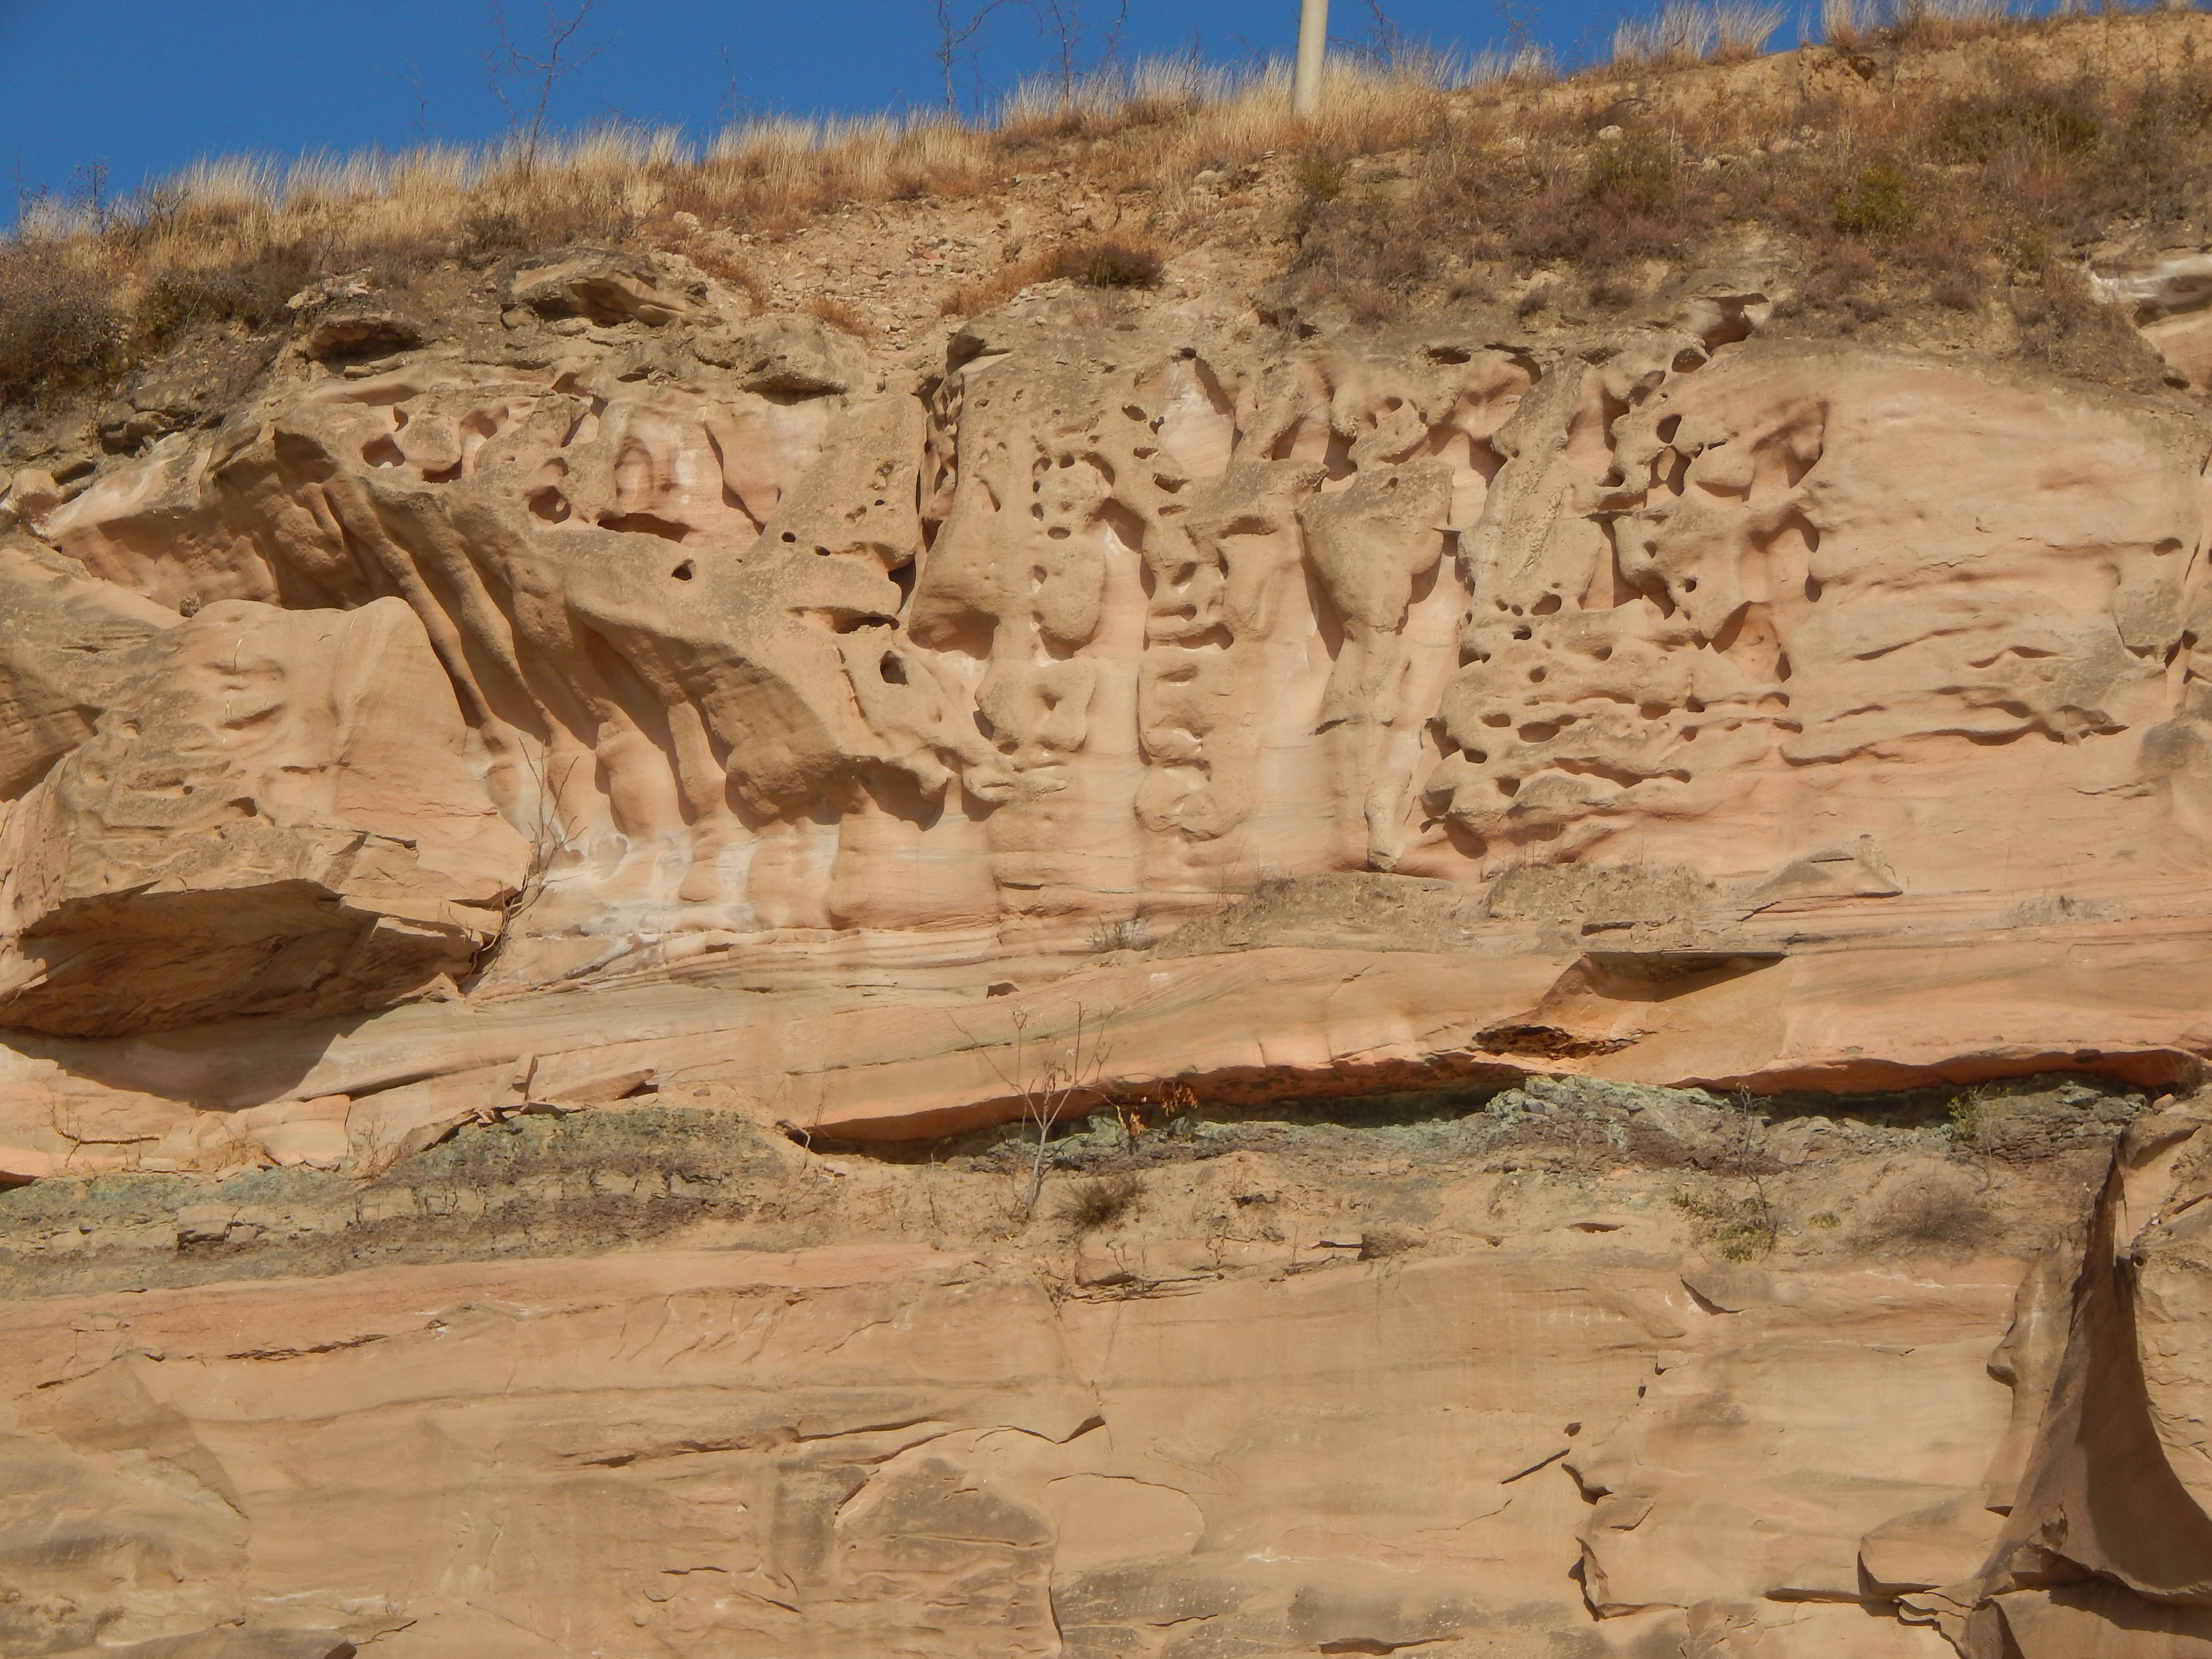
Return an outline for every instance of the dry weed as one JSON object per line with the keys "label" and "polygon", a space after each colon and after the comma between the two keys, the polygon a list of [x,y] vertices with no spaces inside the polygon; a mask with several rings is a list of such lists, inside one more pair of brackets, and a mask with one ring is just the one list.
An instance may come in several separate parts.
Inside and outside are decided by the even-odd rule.
{"label": "dry weed", "polygon": [[865,342],[873,338],[878,331],[872,319],[855,306],[833,296],[822,295],[808,300],[803,307],[806,313],[852,337]]}
{"label": "dry weed", "polygon": [[1965,1249],[1987,1243],[1996,1232],[1996,1218],[1984,1199],[1960,1182],[1930,1176],[1909,1183],[1891,1195],[1872,1218],[1868,1231],[1870,1239],[1876,1243]]}
{"label": "dry weed", "polygon": [[1151,923],[1142,916],[1109,919],[1102,918],[1093,926],[1088,940],[1093,954],[1105,954],[1123,951],[1137,951],[1147,948],[1152,943]]}
{"label": "dry weed", "polygon": [[940,307],[942,315],[970,316],[1006,301],[1028,287],[1062,278],[1101,289],[1156,287],[1164,270],[1163,253],[1149,245],[1125,239],[1103,239],[1067,243],[1012,263],[979,282],[962,286],[946,297]]}
{"label": "dry weed", "polygon": [[1694,1237],[1729,1261],[1748,1261],[1773,1253],[1781,1232],[1781,1218],[1764,1196],[1755,1194],[1740,1198],[1729,1194],[1708,1195],[1683,1191],[1670,1195],[1669,1202],[1689,1219]]}
{"label": "dry weed", "polygon": [[54,395],[112,373],[122,355],[123,330],[103,269],[81,249],[32,245],[0,252],[0,403]]}
{"label": "dry weed", "polygon": [[1430,1242],[1427,1233],[1422,1229],[1401,1224],[1384,1223],[1367,1226],[1362,1232],[1358,1259],[1364,1261],[1382,1260],[1419,1250]]}
{"label": "dry weed", "polygon": [[1102,1230],[1123,1218],[1139,1205],[1143,1193],[1140,1178],[1132,1170],[1079,1181],[1063,1199],[1055,1213],[1079,1236]]}
{"label": "dry weed", "polygon": [[1682,64],[1713,58],[1731,62],[1758,54],[1784,20],[1784,9],[1780,5],[1759,3],[1759,0],[1719,0],[1719,3],[1702,3],[1700,0],[1668,0],[1656,15],[1645,19],[1625,20],[1617,26],[1612,46],[1616,65]]}

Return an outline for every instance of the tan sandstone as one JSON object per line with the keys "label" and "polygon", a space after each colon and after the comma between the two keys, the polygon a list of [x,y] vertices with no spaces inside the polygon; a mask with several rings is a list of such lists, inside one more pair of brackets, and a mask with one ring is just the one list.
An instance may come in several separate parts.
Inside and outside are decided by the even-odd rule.
{"label": "tan sandstone", "polygon": [[[304,294],[292,343],[200,426],[123,423],[108,460],[11,474],[0,558],[0,1650],[55,1656],[1019,1655],[1170,1659],[1330,1653],[1718,1659],[2161,1659],[2212,1652],[2206,1056],[2212,1055],[2205,420],[2186,397],[2134,397],[1969,352],[1781,338],[1793,277],[1751,249],[1734,270],[1675,272],[1619,325],[1525,327],[1507,310],[1323,328],[1261,303],[1260,272],[1194,254],[1149,295],[1038,285],[989,314],[869,343],[664,254],[575,246],[503,268],[434,316],[358,281]],[[2191,386],[2206,382],[2204,258],[2185,249],[2087,271]]]}

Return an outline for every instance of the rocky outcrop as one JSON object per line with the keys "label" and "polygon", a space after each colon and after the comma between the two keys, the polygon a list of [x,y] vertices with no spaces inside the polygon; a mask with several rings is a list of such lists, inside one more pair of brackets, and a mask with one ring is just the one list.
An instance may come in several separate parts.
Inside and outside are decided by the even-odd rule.
{"label": "rocky outcrop", "polygon": [[[417,621],[404,605],[386,601],[348,612],[301,613],[230,599],[156,628],[132,616],[135,672],[106,679],[99,656],[77,671],[76,695],[99,705],[92,732],[14,801],[0,820],[0,911],[11,938],[0,959],[0,1020],[37,1031],[104,1036],[163,1029],[214,1016],[351,1010],[395,1002],[468,969],[501,930],[503,903],[522,886],[527,848],[495,814],[466,760],[466,728]],[[71,647],[35,628],[75,619],[21,612],[31,664]],[[46,593],[94,586],[64,576],[41,585]],[[119,606],[93,611],[94,625],[115,627]],[[82,701],[52,718],[81,721]]]}
{"label": "rocky outcrop", "polygon": [[[750,298],[675,255],[576,247],[488,276],[447,316],[348,285],[301,296],[302,325],[252,391],[186,395],[150,368],[103,428],[116,459],[12,474],[0,580],[0,1168],[9,1304],[0,1646],[32,1654],[1034,1653],[1174,1659],[1321,1652],[2153,1658],[2212,1648],[2204,1313],[2207,769],[2204,424],[2188,410],[1954,356],[1769,338],[1788,272],[1684,273],[1618,326],[1528,331],[1486,314],[1333,332],[1206,289],[1149,298],[1043,289],[899,356]],[[2148,331],[2199,313],[2188,261],[2100,276]],[[596,1159],[562,1173],[530,1162],[558,1142]]]}
{"label": "rocky outcrop", "polygon": [[174,613],[117,585],[88,578],[82,570],[26,537],[0,542],[0,592],[7,601],[0,612],[0,793],[12,799],[27,791],[60,759],[92,737],[94,720],[115,696],[120,682],[137,672],[144,648],[178,620]]}
{"label": "rocky outcrop", "polygon": [[[39,1261],[69,1293],[11,1302],[0,1358],[15,1498],[1,1525],[13,1650],[88,1654],[203,1633],[323,1656],[343,1642],[429,1655],[625,1650],[776,1655],[910,1646],[948,1654],[1521,1653],[1571,1640],[1593,1653],[1927,1655],[1946,1651],[1930,1615],[1983,1561],[2065,1443],[2038,1423],[2067,1334],[2049,1318],[2076,1259],[2055,1251],[2014,1309],[2018,1243],[2081,1192],[2098,1127],[2141,1100],[2064,1081],[1985,1098],[1990,1118],[2044,1124],[2047,1142],[1991,1186],[1936,1132],[1840,1115],[1762,1121],[1711,1097],[1559,1080],[1391,1121],[1210,1114],[1137,1129],[1109,1117],[1058,1144],[1046,1209],[1024,1227],[1004,1207],[1029,1154],[1019,1139],[921,1170],[805,1153],[707,1091],[483,1129],[368,1182],[237,1175],[173,1212],[108,1213],[109,1237],[50,1234]],[[1082,1212],[1085,1171],[1119,1171],[1122,1198]],[[2130,1152],[2159,1144],[2173,1110],[2138,1120]],[[329,1277],[224,1284],[288,1261]],[[509,1257],[434,1265],[441,1245]],[[2115,1512],[2123,1548],[2152,1534]]]}
{"label": "rocky outcrop", "polygon": [[[2203,1105],[2050,1079],[1977,1097],[2001,1161],[1978,1163],[1942,1132],[1842,1115],[1763,1118],[1710,1096],[1559,1080],[1392,1121],[1214,1114],[1146,1129],[1108,1117],[1056,1146],[1051,1195],[1083,1200],[1082,1170],[1119,1170],[1121,1199],[1007,1218],[1007,1179],[1029,1160],[1019,1139],[922,1170],[805,1154],[720,1100],[518,1120],[362,1184],[334,1175],[289,1190],[241,1174],[170,1213],[115,1214],[106,1238],[51,1233],[39,1259],[66,1293],[10,1302],[0,1369],[13,1500],[1,1523],[10,1651],[84,1655],[190,1638],[320,1656],[373,1640],[401,1654],[807,1653],[906,1645],[946,1654],[1517,1653],[1570,1641],[1595,1654],[2172,1659],[2203,1642]],[[2020,1251],[2110,1164],[2092,1216],[2036,1259]],[[241,1284],[287,1261],[326,1276]],[[960,1247],[951,1237],[998,1216],[994,1242]],[[2115,1158],[2097,1132],[2133,1117]]]}
{"label": "rocky outcrop", "polygon": [[[912,930],[977,925],[1047,943],[1133,911],[1170,918],[1267,874],[1367,867],[1477,884],[1512,866],[1648,863],[1691,870],[1769,903],[1975,892],[1987,844],[2016,845],[2008,903],[2069,884],[2133,908],[2191,857],[2192,611],[2202,518],[2191,452],[2122,410],[1922,362],[1716,343],[1758,311],[1742,297],[1607,343],[1601,363],[1437,337],[1287,350],[1194,314],[1103,330],[1016,315],[963,334],[945,371],[917,386],[866,381],[848,341],[788,322],[685,333],[659,303],[590,323],[544,366],[426,358],[364,379],[309,380],[270,402],[258,435],[97,486],[46,520],[47,533],[98,574],[173,604],[228,596],[313,609],[398,597],[416,609],[456,685],[510,821],[546,823],[556,864],[510,965],[523,978],[782,928]],[[2055,801],[2087,793],[2128,818],[2129,859],[2079,870],[2056,823],[2025,847],[1995,805],[2033,775]],[[539,308],[584,282],[558,264],[521,283]]]}
{"label": "rocky outcrop", "polygon": [[1957,1582],[1905,1598],[1905,1615],[1938,1626],[1967,1659],[2054,1659],[2084,1653],[2164,1659],[2212,1651],[2212,1480],[2208,1480],[2207,1407],[2212,1405],[2212,1365],[2204,1305],[2209,1267],[2203,1242],[2212,1215],[2212,1122],[2197,1104],[2136,1119],[2121,1141],[2102,1194],[2085,1228],[2048,1267],[2027,1278],[2002,1359],[2017,1390],[2014,1429],[1992,1473],[1987,1505],[2003,1518],[1984,1559]]}
{"label": "rocky outcrop", "polygon": [[[586,251],[522,269],[502,324],[450,343],[337,368],[293,359],[249,419],[163,441],[40,519],[38,636],[52,664],[117,661],[118,626],[169,642],[132,645],[132,692],[92,738],[87,710],[117,694],[54,682],[26,693],[8,1019],[20,1029],[87,1037],[237,1016],[368,1009],[451,980],[477,1001],[553,985],[676,973],[697,989],[683,1015],[631,1030],[467,1020],[460,1043],[396,1026],[404,1064],[280,1066],[194,1097],[149,1072],[144,1049],[40,1051],[63,1071],[179,1102],[218,1097],[243,1107],[621,1048],[625,1074],[725,1078],[817,1133],[918,1135],[1019,1114],[1000,1049],[1063,1039],[1079,1018],[1115,1026],[1115,1080],[1132,1089],[1203,1078],[1216,1089],[1565,1070],[1633,1081],[1891,1087],[1917,1075],[1967,1080],[2075,1063],[2156,1085],[2192,1076],[2203,1041],[2200,441],[2167,416],[1954,364],[1764,343],[1761,291],[1708,282],[1684,290],[1670,321],[1572,351],[1432,331],[1303,343],[1206,305],[1091,316],[1065,298],[969,327],[926,373],[873,363],[858,343],[809,318],[748,318],[746,302],[678,262]],[[1419,882],[1464,897],[1451,961],[1374,970],[1347,900],[1296,939],[1310,951],[1214,969],[1189,962],[1064,976],[1092,948],[1164,941],[1175,927],[1284,881]],[[959,1000],[1033,958],[1013,1003],[927,1012],[927,997],[857,1047],[754,1037],[758,1000],[714,988],[779,963],[920,969]],[[235,728],[234,634],[327,706],[297,732],[272,712]],[[221,755],[210,778],[132,780],[133,749]],[[41,1070],[13,1097],[19,1168],[62,1150],[40,1138]],[[1239,946],[1289,937],[1249,899]],[[173,942],[221,917],[204,962]]]}

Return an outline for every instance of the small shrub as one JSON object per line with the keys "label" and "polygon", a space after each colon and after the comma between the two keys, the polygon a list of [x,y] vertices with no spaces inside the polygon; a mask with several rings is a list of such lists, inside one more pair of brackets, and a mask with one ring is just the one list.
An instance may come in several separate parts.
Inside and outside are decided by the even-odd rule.
{"label": "small shrub", "polygon": [[1875,1218],[1870,1231],[1875,1240],[1922,1246],[1971,1247],[1985,1242],[1994,1231],[1995,1218],[1986,1201],[1955,1183],[1930,1178],[1908,1184],[1892,1195]]}
{"label": "small shrub", "polygon": [[1358,1259],[1362,1261],[1376,1261],[1409,1253],[1425,1246],[1429,1241],[1427,1234],[1420,1229],[1401,1224],[1387,1223],[1367,1227],[1362,1232]]}
{"label": "small shrub", "polygon": [[2020,349],[2023,357],[2045,362],[2057,368],[2108,380],[2155,380],[2163,367],[2151,347],[2130,324],[2124,309],[2099,303],[2078,270],[2069,262],[2054,259],[2046,264],[2037,285],[2011,288],[2006,299],[2021,329]]}
{"label": "small shrub", "polygon": [[1090,938],[1090,948],[1093,954],[1103,954],[1127,950],[1144,950],[1151,944],[1150,923],[1141,917],[1114,919],[1101,919],[1093,926]]}
{"label": "small shrub", "polygon": [[939,308],[944,316],[969,316],[1010,300],[1026,287],[1056,279],[1073,280],[1097,288],[1121,289],[1156,286],[1164,271],[1162,257],[1148,249],[1112,240],[1064,245],[1007,264],[992,276],[961,287],[946,296]]}
{"label": "small shrub", "polygon": [[0,404],[36,400],[114,374],[122,366],[122,323],[104,277],[48,247],[0,246]]}
{"label": "small shrub", "polygon": [[753,265],[741,256],[718,248],[702,239],[693,238],[667,243],[670,251],[681,254],[705,274],[744,289],[758,305],[763,300],[768,289]]}
{"label": "small shrub", "polygon": [[531,251],[532,242],[520,220],[513,213],[481,207],[465,216],[461,226],[462,257],[472,264],[484,264],[503,257]]}
{"label": "small shrub", "polygon": [[1984,1138],[1994,1114],[1990,1091],[1979,1086],[1965,1091],[1947,1103],[1948,1132],[1954,1141],[1978,1145]]}
{"label": "small shrub", "polygon": [[1897,167],[1882,163],[1862,171],[1850,186],[1837,195],[1834,214],[1834,228],[1846,234],[1866,237],[1893,236],[1909,228],[1918,214],[1911,179]]}
{"label": "small shrub", "polygon": [[1809,1225],[1826,1231],[1832,1231],[1839,1228],[1841,1224],[1840,1218],[1832,1211],[1823,1211],[1814,1214],[1808,1218]]}
{"label": "small shrub", "polygon": [[1615,214],[1656,216],[1667,213],[1674,204],[1677,166],[1669,145],[1662,139],[1638,134],[1601,146],[1592,163],[1584,193],[1590,204]]}
{"label": "small shrub", "polygon": [[1147,249],[1119,241],[1109,240],[1062,247],[1055,259],[1056,274],[1097,288],[1115,289],[1151,288],[1158,285],[1164,272],[1164,262],[1158,254]]}
{"label": "small shrub", "polygon": [[1725,1260],[1745,1262],[1772,1253],[1780,1236],[1780,1217],[1764,1196],[1708,1198],[1685,1191],[1671,1194],[1670,1203],[1687,1217],[1699,1242],[1712,1246]]}
{"label": "small shrub", "polygon": [[[1682,163],[1671,137],[1634,131],[1599,145],[1578,179],[1570,169],[1529,175],[1534,191],[1509,198],[1463,181],[1449,192],[1431,191],[1433,202],[1458,198],[1458,211],[1486,222],[1504,218],[1507,242],[1516,255],[1533,261],[1578,260],[1600,269],[1627,258],[1669,256],[1680,252],[1725,205],[1709,190],[1682,188]],[[1390,234],[1402,240],[1403,230],[1394,228]]]}
{"label": "small shrub", "polygon": [[133,312],[132,329],[145,349],[158,353],[191,328],[200,324],[236,322],[257,331],[289,319],[288,301],[315,279],[313,263],[296,250],[283,250],[243,265],[206,271],[170,271],[158,276],[148,285]]}
{"label": "small shrub", "polygon": [[459,226],[458,254],[478,269],[517,254],[535,253],[580,243],[613,245],[625,241],[638,232],[641,217],[623,200],[604,192],[562,187],[562,182],[550,173],[534,185],[520,188],[510,179],[489,193],[472,198]]}
{"label": "small shrub", "polygon": [[856,307],[833,296],[823,295],[810,300],[803,307],[807,313],[844,333],[863,341],[873,340],[877,331],[872,319]]}
{"label": "small shrub", "polygon": [[1187,1084],[1173,1081],[1164,1086],[1158,1101],[1139,1101],[1128,1104],[1115,1103],[1113,1109],[1125,1138],[1131,1142],[1152,1127],[1166,1126],[1172,1133],[1180,1131],[1191,1121],[1188,1116],[1200,1104],[1195,1091]]}
{"label": "small shrub", "polygon": [[1348,314],[1355,322],[1372,325],[1393,320],[1404,311],[1401,299],[1389,289],[1372,284],[1358,284],[1345,291],[1342,296]]}
{"label": "small shrub", "polygon": [[1970,313],[1978,308],[1982,295],[1980,288],[1970,278],[1955,275],[1939,279],[1931,288],[1930,296],[1942,308],[1961,313]]}
{"label": "small shrub", "polygon": [[1056,1213],[1077,1233],[1087,1233],[1108,1227],[1131,1212],[1142,1198],[1141,1181],[1133,1170],[1090,1178],[1077,1183],[1063,1200]]}
{"label": "small shrub", "polygon": [[1325,204],[1335,201],[1343,192],[1346,179],[1346,171],[1341,158],[1309,152],[1300,156],[1296,168],[1296,179],[1302,193],[1311,202]]}
{"label": "small shrub", "polygon": [[1952,100],[1937,109],[1930,130],[1930,148],[1939,159],[1953,162],[1985,163],[2004,155],[2075,159],[2095,151],[2105,136],[2105,125],[2083,85],[2061,88],[2029,88]]}

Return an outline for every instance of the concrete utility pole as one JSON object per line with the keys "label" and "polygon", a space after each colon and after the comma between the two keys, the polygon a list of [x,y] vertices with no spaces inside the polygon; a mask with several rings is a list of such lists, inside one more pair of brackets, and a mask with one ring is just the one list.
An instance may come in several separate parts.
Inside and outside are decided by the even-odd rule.
{"label": "concrete utility pole", "polygon": [[1328,0],[1302,0],[1301,19],[1293,84],[1293,113],[1299,119],[1312,119],[1319,114],[1322,82],[1327,39]]}

